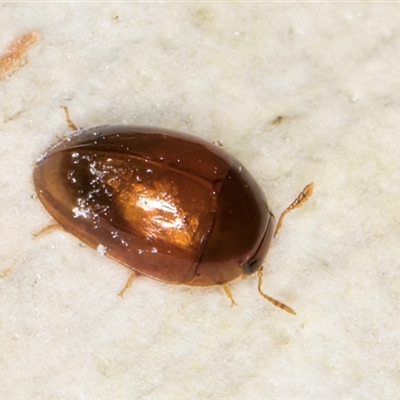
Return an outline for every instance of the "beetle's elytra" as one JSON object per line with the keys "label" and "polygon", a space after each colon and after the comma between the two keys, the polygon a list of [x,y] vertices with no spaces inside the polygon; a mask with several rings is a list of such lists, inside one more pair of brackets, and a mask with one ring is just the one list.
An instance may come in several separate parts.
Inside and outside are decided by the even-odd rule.
{"label": "beetle's elytra", "polygon": [[51,148],[39,161],[34,173],[34,180],[40,200],[53,217],[67,230],[91,247],[105,246],[107,255],[141,274],[170,283],[203,286],[227,283],[243,273],[251,274],[258,270],[269,246],[273,232],[274,218],[269,211],[263,192],[244,167],[221,149],[195,137],[159,129],[124,126],[93,128],[72,136]]}
{"label": "beetle's elytra", "polygon": [[251,275],[259,270],[268,250],[274,230],[274,217],[269,210],[262,190],[246,169],[234,158],[221,149],[203,140],[189,135],[157,128],[125,126],[105,126],[77,132],[49,149],[39,160],[34,171],[34,182],[39,198],[47,210],[62,226],[92,248],[104,247],[107,255],[139,273],[168,283],[204,286],[224,284],[242,275]]}

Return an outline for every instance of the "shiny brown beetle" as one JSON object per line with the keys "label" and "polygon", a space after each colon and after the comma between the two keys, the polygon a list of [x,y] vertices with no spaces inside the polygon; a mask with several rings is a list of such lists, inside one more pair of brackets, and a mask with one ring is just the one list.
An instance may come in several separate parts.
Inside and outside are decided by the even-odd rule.
{"label": "shiny brown beetle", "polygon": [[[126,126],[103,126],[74,133],[51,148],[39,159],[34,171],[34,182],[39,198],[47,210],[63,228],[94,249],[103,249],[106,254],[137,273],[168,283],[198,286],[222,285],[233,302],[227,283],[240,276],[259,273],[259,290],[262,295],[279,307],[294,314],[292,309],[261,292],[262,266],[274,233],[274,217],[268,208],[263,191],[246,169],[233,157],[220,148],[194,136],[157,128]],[[298,200],[302,204],[311,194],[312,188]]]}

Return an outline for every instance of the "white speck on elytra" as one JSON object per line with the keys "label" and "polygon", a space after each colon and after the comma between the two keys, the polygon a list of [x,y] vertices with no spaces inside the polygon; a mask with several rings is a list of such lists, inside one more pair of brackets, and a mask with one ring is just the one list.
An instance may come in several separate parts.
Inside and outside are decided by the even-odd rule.
{"label": "white speck on elytra", "polygon": [[102,256],[106,255],[107,250],[105,246],[101,244],[99,244],[96,250],[97,250],[98,253]]}

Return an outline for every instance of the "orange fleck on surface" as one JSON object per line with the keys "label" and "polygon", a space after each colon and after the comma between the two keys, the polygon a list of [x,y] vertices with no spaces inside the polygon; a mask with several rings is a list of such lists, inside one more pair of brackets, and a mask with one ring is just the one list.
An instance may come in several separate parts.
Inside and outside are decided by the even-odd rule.
{"label": "orange fleck on surface", "polygon": [[24,58],[24,56],[33,45],[37,42],[40,37],[40,33],[34,31],[20,37],[12,42],[9,46],[4,54],[0,58],[0,80],[4,80],[14,73],[18,69],[24,65],[26,61]]}

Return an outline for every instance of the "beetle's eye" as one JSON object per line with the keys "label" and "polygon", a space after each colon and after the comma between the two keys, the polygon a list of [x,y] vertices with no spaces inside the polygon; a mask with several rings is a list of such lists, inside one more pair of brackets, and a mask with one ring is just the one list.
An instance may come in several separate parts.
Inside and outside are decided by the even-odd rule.
{"label": "beetle's eye", "polygon": [[243,274],[246,275],[252,275],[260,269],[262,260],[258,259],[254,260],[249,260],[248,262],[244,263],[242,267],[243,269]]}

